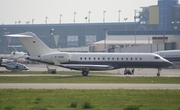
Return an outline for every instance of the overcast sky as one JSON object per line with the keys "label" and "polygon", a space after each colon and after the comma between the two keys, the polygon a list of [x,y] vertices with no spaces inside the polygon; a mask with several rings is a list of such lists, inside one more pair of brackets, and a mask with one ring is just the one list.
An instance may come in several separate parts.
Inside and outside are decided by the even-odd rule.
{"label": "overcast sky", "polygon": [[156,0],[0,0],[0,24],[15,24],[15,21],[21,21],[21,24],[25,24],[28,21],[32,22],[32,19],[34,19],[34,24],[44,24],[46,16],[48,17],[48,23],[59,23],[60,18],[60,14],[62,14],[61,21],[63,23],[73,23],[74,21],[74,12],[76,12],[75,18],[75,22],[78,23],[84,23],[87,21],[83,18],[88,17],[88,12],[91,11],[90,18],[90,22],[97,23],[103,22],[103,11],[106,11],[105,16],[105,22],[118,22],[118,10],[121,10],[120,16],[120,20],[124,23],[124,18],[128,18],[127,22],[133,21],[134,12],[135,8],[136,10],[140,10],[140,7],[143,7],[153,5],[157,5],[158,1]]}

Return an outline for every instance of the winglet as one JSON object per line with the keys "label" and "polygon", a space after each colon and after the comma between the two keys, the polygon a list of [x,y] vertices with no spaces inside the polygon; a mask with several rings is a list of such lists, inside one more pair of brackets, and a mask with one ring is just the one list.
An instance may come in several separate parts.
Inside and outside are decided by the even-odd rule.
{"label": "winglet", "polygon": [[54,63],[54,65],[58,66],[62,65],[54,58],[52,58],[52,59]]}

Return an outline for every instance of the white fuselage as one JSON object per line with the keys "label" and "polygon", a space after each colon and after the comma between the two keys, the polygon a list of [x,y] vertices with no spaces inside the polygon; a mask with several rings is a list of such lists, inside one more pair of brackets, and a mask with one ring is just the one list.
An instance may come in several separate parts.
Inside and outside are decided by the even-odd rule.
{"label": "white fuselage", "polygon": [[[54,53],[42,55],[38,57],[30,57],[30,60],[33,60],[51,64],[54,64],[53,58],[54,59],[62,65],[59,66],[67,65],[63,67],[66,67],[72,69],[78,69],[74,67],[73,66],[73,65],[77,66],[83,68],[83,65],[109,65],[109,68],[106,69],[110,69],[127,68],[129,67],[140,68],[159,68],[166,67],[172,65],[171,62],[168,61],[158,55],[150,53],[76,53],[58,52],[54,52]],[[100,70],[105,68],[94,69],[89,67],[89,70]],[[70,65],[72,66],[69,66]]]}

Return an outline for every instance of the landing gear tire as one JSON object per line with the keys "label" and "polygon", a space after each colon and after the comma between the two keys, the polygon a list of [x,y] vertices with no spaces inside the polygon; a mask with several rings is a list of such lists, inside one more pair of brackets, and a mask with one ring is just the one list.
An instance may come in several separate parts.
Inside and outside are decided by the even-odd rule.
{"label": "landing gear tire", "polygon": [[157,73],[158,78],[160,75],[160,73]]}
{"label": "landing gear tire", "polygon": [[84,76],[88,76],[89,71],[82,71],[82,75]]}

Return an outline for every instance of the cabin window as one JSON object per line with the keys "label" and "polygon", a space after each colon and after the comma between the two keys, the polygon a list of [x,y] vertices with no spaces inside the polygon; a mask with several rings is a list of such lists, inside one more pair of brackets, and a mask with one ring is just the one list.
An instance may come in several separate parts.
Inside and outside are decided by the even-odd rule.
{"label": "cabin window", "polygon": [[105,60],[105,58],[102,59]]}
{"label": "cabin window", "polygon": [[128,60],[128,58],[125,59]]}
{"label": "cabin window", "polygon": [[114,58],[111,59],[114,60]]}
{"label": "cabin window", "polygon": [[137,58],[134,59],[137,60]]}
{"label": "cabin window", "polygon": [[161,59],[157,56],[154,56],[154,59]]}
{"label": "cabin window", "polygon": [[56,59],[56,56],[55,57]]}
{"label": "cabin window", "polygon": [[89,59],[90,60],[91,60],[90,56]]}
{"label": "cabin window", "polygon": [[110,58],[107,59],[110,60]]}
{"label": "cabin window", "polygon": [[86,56],[84,59],[86,60]]}
{"label": "cabin window", "polygon": [[79,59],[82,60],[82,57]]}
{"label": "cabin window", "polygon": [[100,60],[100,58],[97,59]]}
{"label": "cabin window", "polygon": [[95,56],[94,59],[95,60],[96,60]]}
{"label": "cabin window", "polygon": [[120,59],[123,60],[123,58]]}
{"label": "cabin window", "polygon": [[133,60],[133,58],[130,59]]}
{"label": "cabin window", "polygon": [[116,59],[119,60],[119,58]]}
{"label": "cabin window", "polygon": [[142,60],[142,58],[139,59]]}

